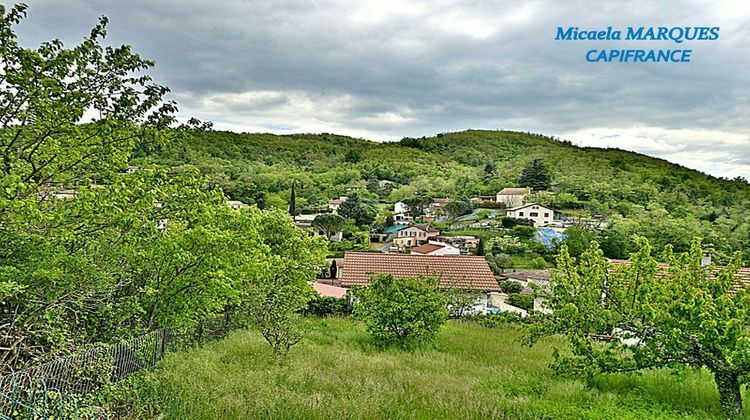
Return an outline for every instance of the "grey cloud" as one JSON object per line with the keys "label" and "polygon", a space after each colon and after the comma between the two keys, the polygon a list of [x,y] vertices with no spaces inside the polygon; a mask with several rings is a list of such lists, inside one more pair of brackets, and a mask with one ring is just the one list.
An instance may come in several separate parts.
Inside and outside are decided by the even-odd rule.
{"label": "grey cloud", "polygon": [[[508,128],[552,134],[579,133],[588,129],[644,127],[667,130],[708,130],[748,136],[750,132],[750,98],[745,90],[750,83],[750,55],[744,54],[750,35],[750,16],[740,2],[556,1],[489,1],[471,0],[338,2],[331,0],[241,1],[216,2],[198,1],[41,0],[30,3],[29,18],[19,27],[23,41],[32,44],[55,36],[74,43],[87,33],[99,14],[110,16],[110,42],[133,44],[136,51],[157,61],[154,77],[174,90],[183,116],[214,117],[235,129],[346,131],[371,136],[377,139],[416,136],[468,128]],[[689,44],[694,50],[691,64],[593,64],[583,61],[585,50],[595,48],[676,48],[673,43],[597,42],[554,42],[556,26],[588,28],[692,24],[720,25],[722,33],[719,41]],[[669,159],[670,153],[722,149],[729,158],[742,149],[714,134],[709,142],[683,142],[671,135],[661,149],[632,147]],[[736,168],[750,176],[750,165],[741,162]]]}

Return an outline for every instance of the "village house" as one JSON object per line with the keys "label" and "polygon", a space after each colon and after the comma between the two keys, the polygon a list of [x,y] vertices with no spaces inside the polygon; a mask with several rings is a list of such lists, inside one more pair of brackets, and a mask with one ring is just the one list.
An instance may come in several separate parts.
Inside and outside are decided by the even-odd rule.
{"label": "village house", "polygon": [[446,205],[455,200],[445,197],[447,198],[442,198],[434,199],[432,203],[426,208],[423,218],[424,221],[441,221],[445,219],[445,213],[444,209]]}
{"label": "village house", "polygon": [[444,289],[456,288],[476,290],[486,292],[496,292],[501,290],[485,259],[480,256],[469,256],[447,255],[438,256],[410,254],[390,254],[363,252],[349,252],[345,255],[341,269],[340,287],[367,286],[373,276],[381,274],[390,275],[400,278],[427,276],[436,276],[439,280],[439,288]]}
{"label": "village house", "polygon": [[339,207],[349,198],[345,196],[341,196],[337,199],[333,199],[329,200],[328,207],[329,210],[334,214],[338,214]]}
{"label": "village house", "polygon": [[461,250],[458,248],[444,242],[434,241],[428,241],[428,243],[415,247],[410,250],[411,254],[430,255],[461,255]]}
{"label": "village house", "polygon": [[550,312],[544,303],[547,300],[545,296],[549,293],[551,272],[548,268],[541,270],[523,270],[505,273],[501,274],[504,280],[516,281],[523,286],[521,294],[534,295],[533,305],[532,309],[537,312],[546,313]]}
{"label": "village house", "polygon": [[475,236],[463,235],[456,236],[438,236],[435,240],[449,244],[459,249],[462,255],[470,254],[473,250],[477,248],[479,243],[479,239]]}
{"label": "village house", "polygon": [[393,245],[400,249],[409,248],[420,245],[427,242],[430,238],[434,238],[438,236],[440,232],[436,229],[425,225],[412,225],[399,230],[395,234],[393,241]]}
{"label": "village house", "polygon": [[473,203],[478,206],[480,206],[483,204],[495,204],[497,201],[497,197],[496,195],[493,195],[489,196],[478,196],[471,199],[472,203]]}
{"label": "village house", "polygon": [[399,224],[407,224],[411,222],[413,218],[409,212],[408,206],[407,206],[402,202],[399,201],[394,204],[394,223]]}
{"label": "village house", "polygon": [[531,220],[534,224],[535,227],[542,227],[553,223],[555,219],[555,214],[553,210],[535,203],[531,203],[517,207],[506,209],[506,217],[521,218]]}
{"label": "village house", "polygon": [[528,188],[505,188],[497,193],[495,201],[499,203],[505,204],[506,207],[511,208],[523,206],[530,198],[531,190]]}

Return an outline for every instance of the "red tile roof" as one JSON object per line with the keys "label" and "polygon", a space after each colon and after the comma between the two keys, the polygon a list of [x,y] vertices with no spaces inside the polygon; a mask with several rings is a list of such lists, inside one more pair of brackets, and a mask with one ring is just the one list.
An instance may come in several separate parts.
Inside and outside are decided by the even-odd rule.
{"label": "red tile roof", "polygon": [[389,274],[398,278],[415,277],[429,275],[439,277],[441,288],[468,288],[485,291],[501,291],[498,283],[484,258],[480,256],[465,256],[445,255],[441,256],[406,254],[391,254],[360,252],[345,253],[342,277],[342,287],[367,286],[372,276],[380,274]]}
{"label": "red tile roof", "polygon": [[412,248],[411,251],[413,253],[424,254],[428,254],[437,250],[444,248],[444,245],[428,244],[430,243]]}
{"label": "red tile roof", "polygon": [[339,298],[343,298],[347,292],[346,288],[339,287],[332,285],[325,284],[318,282],[313,282],[312,285],[315,290],[322,296]]}

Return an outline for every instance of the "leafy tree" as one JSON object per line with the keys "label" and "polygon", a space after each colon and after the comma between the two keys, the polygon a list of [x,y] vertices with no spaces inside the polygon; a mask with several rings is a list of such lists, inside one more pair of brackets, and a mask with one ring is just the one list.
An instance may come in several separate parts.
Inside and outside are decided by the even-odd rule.
{"label": "leafy tree", "polygon": [[519,293],[514,293],[509,296],[507,302],[511,305],[529,311],[533,309],[533,300],[534,300],[532,295],[527,295]]}
{"label": "leafy tree", "polygon": [[345,218],[335,214],[321,214],[316,216],[312,223],[312,226],[323,231],[327,239],[339,232],[343,231],[347,225],[347,221]]}
{"label": "leafy tree", "polygon": [[361,159],[361,151],[357,149],[349,149],[346,153],[344,159],[345,162],[352,163],[358,163]]}
{"label": "leafy tree", "polygon": [[502,291],[507,294],[511,294],[520,293],[523,288],[522,284],[516,281],[510,280],[506,280],[501,282],[500,286]]}
{"label": "leafy tree", "polygon": [[250,289],[247,298],[250,318],[253,325],[258,329],[277,357],[285,357],[293,346],[299,342],[303,336],[298,312],[304,309],[309,301],[313,296],[310,288],[291,282],[283,276],[277,276],[259,283]]}
{"label": "leafy tree", "polygon": [[637,252],[632,254],[628,263],[612,268],[595,241],[577,260],[563,247],[558,258],[558,267],[547,302],[552,314],[531,330],[530,343],[547,334],[560,334],[568,337],[573,355],[567,356],[556,353],[554,366],[558,371],[582,373],[589,378],[600,372],[624,372],[663,367],[678,369],[686,367],[705,368],[713,374],[718,388],[722,409],[728,418],[742,415],[740,385],[746,383],[750,367],[750,333],[746,326],[750,323],[750,290],[736,279],[741,263],[738,253],[724,269],[701,267],[703,252],[699,240],[694,241],[688,253],[675,254],[668,246],[662,258],[667,266],[661,267],[651,255],[652,251],[647,239],[639,238]]}
{"label": "leafy tree", "polygon": [[353,195],[346,200],[339,208],[338,213],[343,217],[354,220],[355,224],[361,227],[370,225],[375,221],[376,212],[372,205],[368,202],[366,202],[357,195]]}
{"label": "leafy tree", "polygon": [[415,218],[418,218],[423,216],[428,206],[432,203],[432,199],[430,197],[421,195],[412,197],[402,200],[402,202],[406,205],[411,216]]}
{"label": "leafy tree", "polygon": [[522,187],[528,187],[537,191],[541,191],[549,189],[551,185],[551,177],[549,169],[541,158],[535,159],[523,169],[518,181]]}
{"label": "leafy tree", "polygon": [[509,255],[501,253],[496,254],[489,254],[485,255],[485,259],[490,267],[492,271],[495,275],[500,275],[503,273],[503,269],[510,268],[512,265],[512,261]]}
{"label": "leafy tree", "polygon": [[522,225],[515,225],[511,230],[511,234],[515,237],[524,240],[530,240],[533,236],[536,231],[536,228],[532,226]]}
{"label": "leafy tree", "polygon": [[594,239],[594,233],[587,229],[573,226],[565,230],[565,237],[559,245],[563,245],[567,246],[569,254],[574,257],[578,257],[589,248],[590,244]]}
{"label": "leafy tree", "polygon": [[379,344],[393,344],[408,346],[432,340],[447,318],[447,300],[437,289],[437,278],[410,278],[398,279],[386,274],[373,277],[369,286],[355,291],[356,300],[354,314],[363,320],[368,330]]}
{"label": "leafy tree", "polygon": [[454,220],[461,216],[471,213],[472,208],[470,204],[463,201],[451,201],[445,205],[444,210],[449,218],[449,219]]}
{"label": "leafy tree", "polygon": [[442,291],[442,293],[446,300],[449,317],[459,319],[472,314],[472,309],[483,295],[472,289],[450,287]]}
{"label": "leafy tree", "polygon": [[366,187],[367,191],[372,193],[377,195],[380,191],[380,184],[377,178],[370,178],[367,182]]}

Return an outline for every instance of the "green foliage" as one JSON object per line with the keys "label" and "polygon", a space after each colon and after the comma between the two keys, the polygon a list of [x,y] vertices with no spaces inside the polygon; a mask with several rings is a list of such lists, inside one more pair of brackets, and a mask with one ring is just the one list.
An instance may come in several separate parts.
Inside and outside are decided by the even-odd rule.
{"label": "green foliage", "polygon": [[328,296],[314,296],[308,303],[304,311],[305,314],[322,317],[333,316],[349,316],[352,312],[352,305],[350,301],[347,297],[343,298],[339,298]]}
{"label": "green foliage", "polygon": [[450,318],[456,318],[461,319],[473,315],[472,310],[476,303],[483,295],[471,289],[451,288],[447,288],[441,292],[447,301],[447,307]]}
{"label": "green foliage", "polygon": [[519,293],[523,290],[523,285],[517,281],[511,280],[505,280],[500,283],[501,290],[507,294],[514,294]]}
{"label": "green foliage", "polygon": [[520,186],[531,188],[536,191],[541,191],[549,189],[551,185],[551,175],[549,169],[541,158],[536,158],[524,168],[518,181]]}
{"label": "green foliage", "polygon": [[338,212],[342,217],[352,219],[356,225],[362,227],[371,225],[375,219],[376,211],[372,205],[372,204],[364,200],[357,195],[353,195],[340,205]]}
{"label": "green foliage", "polygon": [[345,218],[335,214],[322,214],[317,216],[316,216],[312,223],[312,227],[322,230],[326,236],[326,239],[335,234],[344,230],[347,225],[347,221]]}
{"label": "green foliage", "polygon": [[419,196],[412,197],[401,200],[406,206],[411,216],[415,218],[418,218],[423,216],[428,206],[432,203],[432,199],[428,196],[421,195]]}
{"label": "green foliage", "polygon": [[[25,7],[17,5],[6,14],[3,7],[0,21],[4,67],[0,76],[0,116],[6,128],[0,132],[0,168],[3,172],[0,191],[0,330],[0,363],[17,368],[97,343],[113,343],[155,328],[182,330],[197,322],[243,307],[249,312],[270,300],[291,311],[303,305],[307,282],[315,279],[318,266],[324,262],[325,242],[296,228],[283,211],[261,211],[254,207],[236,211],[229,208],[219,187],[222,177],[203,174],[193,165],[173,165],[169,170],[150,161],[147,155],[159,152],[166,143],[201,133],[187,126],[165,131],[175,107],[160,100],[167,89],[151,83],[149,76],[139,74],[154,64],[131,52],[129,47],[105,48],[101,44],[107,29],[104,17],[82,44],[66,50],[59,41],[50,41],[35,51],[18,47],[12,25],[20,21]],[[136,153],[144,170],[122,173]],[[55,194],[63,187],[74,190],[74,198],[55,198]],[[96,115],[92,121],[82,123],[84,110]]]}
{"label": "green foliage", "polygon": [[624,372],[661,367],[680,369],[686,367],[705,368],[713,374],[717,385],[724,414],[730,418],[742,413],[740,385],[745,382],[750,366],[750,332],[746,327],[750,322],[748,313],[750,298],[747,287],[736,280],[741,260],[737,254],[730,264],[721,270],[700,266],[703,253],[699,240],[695,240],[687,253],[675,254],[668,246],[662,258],[667,265],[661,269],[653,257],[649,241],[640,237],[637,252],[633,253],[628,263],[613,270],[595,241],[578,259],[570,256],[566,247],[562,247],[551,292],[546,300],[553,312],[544,323],[532,329],[531,340],[547,334],[561,334],[569,338],[573,355],[556,354],[555,367],[560,371],[581,373],[591,379],[597,372]]}
{"label": "green foliage", "polygon": [[525,310],[529,311],[533,309],[533,301],[534,299],[532,295],[527,295],[519,293],[514,293],[509,296],[507,301],[509,304]]}
{"label": "green foliage", "polygon": [[293,218],[298,215],[296,204],[295,184],[293,182],[291,190],[290,197],[289,213]]}
{"label": "green foliage", "polygon": [[[565,239],[559,244],[555,244],[560,246],[563,245],[567,246],[569,254],[574,257],[578,257],[589,248],[591,243],[595,238],[595,234],[590,230],[574,226],[565,230]],[[622,254],[618,253],[618,257]]]}
{"label": "green foliage", "polygon": [[536,231],[536,228],[532,226],[520,225],[515,225],[511,230],[511,235],[524,240],[530,240]]}
{"label": "green foliage", "polygon": [[[379,143],[328,134],[278,136],[266,134],[239,134],[211,131],[192,131],[184,133],[186,138],[170,147],[151,152],[148,156],[167,166],[191,164],[216,181],[229,197],[262,206],[286,209],[292,182],[296,181],[297,208],[303,198],[310,209],[325,205],[328,199],[348,194],[346,185],[365,185],[370,179],[393,180],[397,186],[384,198],[390,203],[419,196],[460,198],[494,194],[504,187],[517,185],[516,180],[523,168],[538,157],[554,164],[553,189],[560,193],[536,194],[539,199],[568,213],[596,223],[592,216],[601,215],[610,223],[599,240],[607,256],[625,258],[635,249],[633,234],[641,234],[649,238],[657,255],[668,242],[681,252],[689,249],[689,238],[699,234],[713,247],[715,261],[727,262],[734,251],[742,251],[745,259],[750,259],[750,223],[746,210],[750,203],[750,186],[745,181],[719,179],[660,160],[620,150],[581,148],[542,135],[513,132],[469,130],[430,138],[406,140],[396,143]],[[354,149],[361,151],[360,161],[341,165],[346,152]],[[469,152],[483,154],[478,167],[462,164]],[[495,165],[494,175],[488,179],[483,168],[488,162]],[[504,227],[513,228],[504,218]]]}
{"label": "green foliage", "polygon": [[513,228],[517,226],[524,226],[533,227],[533,221],[529,219],[508,217],[503,217],[501,222],[503,227],[507,229]]}
{"label": "green foliage", "polygon": [[457,201],[459,200],[450,202],[445,205],[444,210],[446,214],[450,220],[454,220],[461,216],[471,213],[472,209],[471,205],[463,201]]}
{"label": "green foliage", "polygon": [[437,291],[437,278],[412,278],[398,279],[388,275],[380,275],[372,278],[369,286],[355,291],[355,301],[354,314],[365,323],[368,330],[379,345],[388,345],[393,344],[406,347],[431,341],[447,318],[447,302],[445,297]]}
{"label": "green foliage", "polygon": [[509,255],[500,253],[496,254],[489,254],[485,255],[485,259],[495,275],[499,275],[503,273],[503,269],[510,268],[512,265],[512,261]]}

